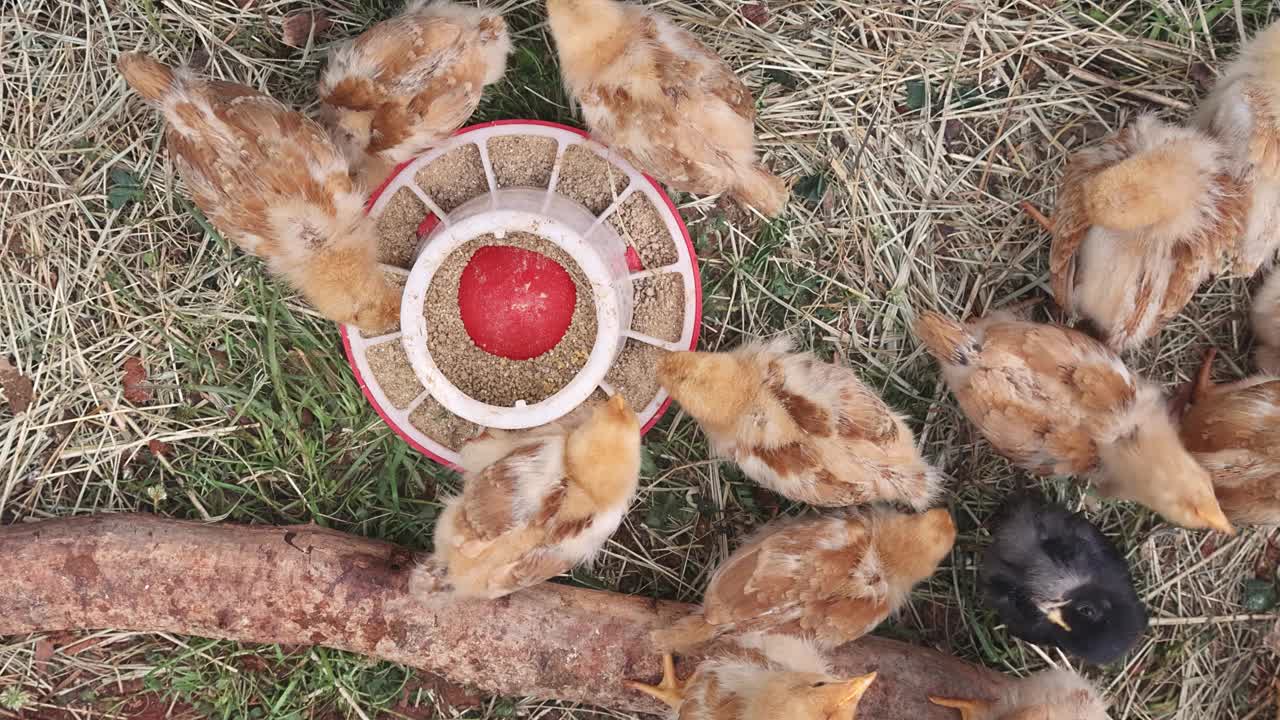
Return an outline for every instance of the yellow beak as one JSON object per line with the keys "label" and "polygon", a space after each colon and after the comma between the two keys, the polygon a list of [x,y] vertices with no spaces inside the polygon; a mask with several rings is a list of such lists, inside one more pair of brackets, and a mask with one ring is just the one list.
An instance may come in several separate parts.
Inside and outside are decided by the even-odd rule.
{"label": "yellow beak", "polygon": [[844,707],[859,702],[863,695],[876,679],[877,673],[873,672],[869,674],[853,678],[843,683],[843,692],[838,701],[837,707]]}
{"label": "yellow beak", "polygon": [[1050,622],[1067,632],[1071,632],[1071,628],[1064,618],[1062,613],[1062,609],[1066,604],[1058,604],[1040,608]]}

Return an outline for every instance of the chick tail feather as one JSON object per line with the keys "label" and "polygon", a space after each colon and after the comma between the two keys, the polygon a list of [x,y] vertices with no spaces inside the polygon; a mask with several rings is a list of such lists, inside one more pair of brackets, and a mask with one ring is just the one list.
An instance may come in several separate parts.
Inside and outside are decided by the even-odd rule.
{"label": "chick tail feather", "polygon": [[701,613],[695,613],[679,620],[669,627],[652,631],[651,637],[654,644],[660,651],[679,654],[691,650],[712,640],[718,635],[716,626],[707,623]]}
{"label": "chick tail feather", "polygon": [[131,88],[149,102],[158,103],[173,89],[176,79],[174,70],[145,54],[136,52],[127,52],[120,55],[117,60],[117,68]]}
{"label": "chick tail feather", "polygon": [[787,203],[789,190],[783,180],[769,172],[762,165],[756,165],[739,177],[737,186],[733,188],[731,195],[737,200],[753,207],[767,217],[774,217],[780,214]]}
{"label": "chick tail feather", "polygon": [[961,365],[968,365],[976,344],[976,339],[964,324],[933,312],[925,312],[914,324],[914,332],[931,354],[944,364]]}

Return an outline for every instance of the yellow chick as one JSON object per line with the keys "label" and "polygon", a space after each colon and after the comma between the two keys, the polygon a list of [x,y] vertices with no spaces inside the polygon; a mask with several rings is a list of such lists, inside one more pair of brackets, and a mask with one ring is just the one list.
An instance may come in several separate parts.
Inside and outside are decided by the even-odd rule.
{"label": "yellow chick", "polygon": [[787,187],[757,161],[753,125],[757,113],[750,92],[725,62],[690,34],[653,9],[615,0],[547,0],[549,25],[554,38],[566,87],[582,108],[584,118],[593,135],[643,171],[677,190],[700,194],[728,193],[767,216],[779,215],[787,201]]}
{"label": "yellow chick", "polygon": [[322,315],[336,322],[356,325],[369,334],[384,331],[399,322],[400,289],[386,280],[377,263],[375,225],[363,214],[364,193],[350,180],[348,163],[319,125],[267,96],[243,85],[199,78],[186,71],[170,68],[141,53],[124,53],[116,65],[128,84],[166,117],[168,150],[194,201],[218,231],[246,251],[262,258],[270,269],[303,294]]}
{"label": "yellow chick", "polygon": [[591,560],[618,527],[637,488],[640,463],[640,429],[638,419],[621,395],[616,395],[575,426],[558,425],[523,433],[491,432],[465,445],[460,456],[465,473],[463,495],[449,499],[435,529],[433,562],[417,568],[411,583],[426,583],[441,568],[457,596],[494,599],[531,586]]}
{"label": "yellow chick", "polygon": [[1073,154],[1059,191],[1052,227],[1050,278],[1055,299],[1063,310],[1086,318],[1112,348],[1121,351],[1135,347],[1156,333],[1184,307],[1200,284],[1222,269],[1240,233],[1247,208],[1247,198],[1230,174],[1223,146],[1200,131],[1168,125],[1148,115],[1099,144]]}
{"label": "yellow chick", "polygon": [[1233,530],[1215,500],[1209,475],[1181,444],[1160,389],[1131,372],[1112,350],[1087,335],[1060,326],[1021,321],[1000,312],[966,325],[933,313],[925,313],[915,323],[915,333],[941,366],[944,378],[965,413],[999,453],[1030,472],[1042,475],[1086,475],[1104,496],[1139,502],[1176,524],[1192,529],[1209,528],[1230,534]]}
{"label": "yellow chick", "polygon": [[505,20],[498,13],[442,0],[411,0],[400,15],[379,23],[333,51],[318,88],[321,105],[320,116],[360,174],[364,186],[374,188],[398,165],[444,140],[465,123],[479,104],[484,86],[497,82],[503,76],[511,44]]}
{"label": "yellow chick", "polygon": [[1233,523],[1251,525],[1280,525],[1280,377],[1260,375],[1218,386],[1211,381],[1212,361],[1217,351],[1211,349],[1207,353],[1192,390],[1189,404],[1182,417],[1180,433],[1184,444],[1194,457],[1210,474],[1218,501],[1224,513]]}
{"label": "yellow chick", "polygon": [[797,501],[820,506],[848,506],[880,500],[901,502],[921,511],[930,505],[940,489],[940,474],[922,458],[902,417],[891,409],[849,369],[822,362],[809,353],[791,353],[789,340],[780,339],[765,343],[752,343],[728,353],[677,352],[664,356],[658,365],[658,380],[680,406],[698,422],[710,440],[714,452],[737,463],[748,477],[773,491]]}
{"label": "yellow chick", "polygon": [[996,700],[930,697],[930,701],[938,705],[959,710],[961,720],[1108,720],[1106,703],[1088,681],[1072,671],[1056,669],[1044,671],[1014,683]]}
{"label": "yellow chick", "polygon": [[1193,121],[1220,141],[1226,148],[1232,174],[1243,187],[1248,216],[1235,248],[1235,273],[1248,276],[1273,260],[1280,245],[1280,23],[1274,23],[1242,46],[1238,58],[1229,65],[1212,92],[1202,103]]}
{"label": "yellow chick", "polygon": [[766,526],[717,568],[707,589],[700,611],[653,635],[656,646],[679,653],[726,633],[763,632],[810,636],[823,647],[832,648],[867,634],[906,602],[914,585],[932,575],[940,561],[950,553],[956,532],[952,518],[945,508],[918,514],[902,514],[882,507],[866,511],[849,510],[823,517],[779,521]]}
{"label": "yellow chick", "polygon": [[1255,346],[1255,364],[1261,372],[1280,377],[1280,272],[1272,272],[1254,297],[1251,312],[1251,317]]}
{"label": "yellow chick", "polygon": [[731,651],[703,661],[691,677],[683,681],[678,678],[671,655],[664,655],[664,675],[660,685],[654,686],[628,680],[627,686],[662,700],[673,709],[669,716],[676,720],[856,720],[859,701],[876,678],[876,673],[845,679],[835,678],[818,648],[803,639],[780,635],[750,634],[738,640],[740,651]]}

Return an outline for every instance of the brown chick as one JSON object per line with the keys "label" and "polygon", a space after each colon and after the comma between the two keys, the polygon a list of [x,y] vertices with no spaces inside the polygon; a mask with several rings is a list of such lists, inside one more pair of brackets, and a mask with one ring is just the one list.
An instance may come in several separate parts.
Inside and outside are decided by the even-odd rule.
{"label": "brown chick", "polygon": [[1280,245],[1280,23],[1274,23],[1243,46],[1237,59],[1229,65],[1211,93],[1202,103],[1193,121],[1220,141],[1226,149],[1231,171],[1247,195],[1248,216],[1235,248],[1235,273],[1249,276],[1273,260]]}
{"label": "brown chick", "polygon": [[1229,384],[1215,385],[1210,378],[1215,350],[1209,350],[1192,389],[1189,406],[1182,417],[1180,433],[1183,442],[1194,458],[1210,473],[1219,505],[1231,522],[1239,524],[1268,525],[1280,524],[1280,377],[1259,375]]}
{"label": "brown chick", "polygon": [[1108,720],[1107,705],[1088,680],[1069,670],[1056,669],[1044,671],[1014,683],[996,700],[930,697],[930,702],[959,710],[961,720]]}
{"label": "brown chick", "polygon": [[678,678],[671,654],[663,656],[664,675],[660,685],[654,686],[628,680],[627,686],[657,698],[671,707],[670,717],[679,720],[856,720],[859,701],[876,678],[876,673],[845,679],[836,678],[818,648],[803,639],[780,635],[750,634],[738,640],[739,647],[703,661],[691,677],[683,681]]}
{"label": "brown chick", "polygon": [[1280,272],[1272,272],[1255,295],[1251,312],[1252,326],[1255,344],[1255,364],[1260,371],[1272,375],[1280,376]]}
{"label": "brown chick", "polygon": [[925,313],[915,323],[915,333],[941,365],[944,378],[967,416],[999,452],[1026,470],[1041,475],[1086,475],[1104,496],[1139,502],[1176,524],[1192,529],[1209,528],[1230,534],[1233,530],[1214,498],[1209,476],[1182,446],[1160,389],[1131,372],[1114,352],[1088,335],[1059,326],[1020,321],[1000,312],[966,325],[933,313]]}
{"label": "brown chick", "polygon": [[166,135],[169,151],[196,205],[223,235],[267,263],[267,267],[299,291],[324,317],[374,333],[384,331],[399,321],[400,289],[386,280],[376,261],[375,224],[363,214],[364,195],[348,176],[348,163],[319,125],[271,98],[242,85],[198,78],[186,71],[170,68],[141,53],[124,53],[118,58],[118,69],[131,87],[163,114],[168,124]]}
{"label": "brown chick", "polygon": [[467,121],[481,100],[483,88],[502,79],[511,44],[505,21],[500,14],[443,0],[411,0],[400,15],[379,23],[333,51],[318,88],[321,105],[321,117],[367,186],[374,187],[398,164],[412,158],[445,139]]}
{"label": "brown chick", "polygon": [[793,500],[819,506],[849,506],[878,500],[902,502],[920,511],[928,507],[940,489],[940,474],[923,460],[902,417],[889,408],[852,370],[822,362],[809,353],[792,353],[787,339],[751,344],[727,353],[678,352],[664,356],[658,366],[658,381],[707,434],[714,452],[737,463],[746,475],[762,485]]}
{"label": "brown chick", "polygon": [[412,583],[422,583],[442,567],[457,596],[493,599],[529,587],[591,560],[618,527],[636,490],[640,464],[639,420],[621,395],[616,395],[575,426],[555,425],[522,434],[493,431],[465,445],[460,456],[465,473],[463,495],[449,499],[435,529],[433,562],[416,569]]}
{"label": "brown chick", "polygon": [[691,34],[651,8],[612,0],[547,0],[549,25],[555,41],[566,86],[582,108],[584,118],[593,135],[649,175],[677,190],[700,194],[727,193],[769,217],[781,213],[789,194],[783,182],[757,161],[753,128],[756,112],[750,91],[724,62]]}
{"label": "brown chick", "polygon": [[786,520],[770,524],[743,545],[716,570],[705,593],[702,610],[653,635],[656,646],[679,653],[726,633],[763,632],[810,636],[823,647],[834,647],[867,634],[906,602],[913,586],[931,575],[952,547],[956,530],[950,514],[942,508],[919,514],[905,514],[879,508],[863,512],[851,510],[825,517]]}
{"label": "brown chick", "polygon": [[1086,318],[1111,347],[1121,351],[1133,348],[1152,336],[1184,307],[1200,284],[1222,269],[1242,228],[1248,199],[1230,173],[1223,146],[1200,131],[1168,125],[1145,115],[1122,131],[1073,155],[1058,193],[1050,261],[1052,290],[1058,305],[1066,311]]}

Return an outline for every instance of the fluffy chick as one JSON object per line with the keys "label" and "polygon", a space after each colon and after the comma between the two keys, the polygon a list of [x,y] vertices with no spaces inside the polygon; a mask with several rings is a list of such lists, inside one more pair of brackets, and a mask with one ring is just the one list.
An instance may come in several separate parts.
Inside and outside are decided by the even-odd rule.
{"label": "fluffy chick", "polygon": [[967,416],[999,452],[1024,469],[1040,475],[1087,475],[1104,496],[1139,502],[1176,524],[1192,529],[1211,528],[1228,534],[1233,531],[1214,498],[1209,476],[1182,446],[1160,389],[1131,372],[1110,348],[1086,335],[1060,326],[1021,321],[1001,312],[966,325],[934,313],[925,313],[915,323],[915,333],[941,365],[944,378]]}
{"label": "fluffy chick", "polygon": [[411,0],[401,14],[378,24],[332,51],[318,88],[321,105],[320,116],[368,187],[376,186],[397,164],[412,158],[448,137],[470,117],[481,100],[483,88],[502,78],[511,44],[505,20],[498,13],[441,0]]}
{"label": "fluffy chick", "polygon": [[1044,671],[1011,684],[996,701],[971,699],[930,697],[932,703],[959,710],[962,720],[1108,720],[1107,705],[1089,681],[1069,670],[1055,669]]}
{"label": "fluffy chick", "polygon": [[1107,664],[1129,651],[1147,627],[1147,615],[1134,589],[1125,559],[1105,536],[1085,518],[1030,492],[1012,496],[996,515],[991,542],[983,557],[982,580],[986,598],[1013,635],[1032,643],[1055,646],[1094,664]]}
{"label": "fluffy chick", "polygon": [[1226,70],[1211,93],[1201,104],[1193,122],[1218,139],[1225,146],[1234,178],[1244,186],[1249,214],[1235,248],[1235,271],[1246,276],[1272,261],[1280,244],[1280,23],[1274,23],[1242,46],[1239,56]]}
{"label": "fluffy chick", "polygon": [[1052,290],[1060,308],[1087,319],[1113,349],[1130,350],[1152,336],[1184,307],[1200,284],[1222,269],[1241,230],[1248,199],[1229,171],[1223,146],[1201,131],[1168,125],[1151,116],[1142,116],[1124,130],[1072,156],[1060,189],[1054,219],[1050,262]]}
{"label": "fluffy chick", "polygon": [[752,343],[728,353],[679,352],[664,356],[658,365],[658,379],[671,396],[701,425],[717,455],[734,460],[754,481],[793,500],[819,506],[849,506],[878,500],[903,502],[920,511],[928,507],[940,489],[940,474],[918,454],[910,428],[852,370],[822,362],[809,353],[791,353],[786,338],[764,343]]}
{"label": "fluffy chick", "polygon": [[681,720],[856,720],[858,703],[876,677],[876,673],[845,679],[836,678],[818,648],[803,639],[779,635],[750,634],[737,641],[739,648],[703,661],[691,677],[683,681],[678,678],[671,654],[663,658],[664,673],[661,684],[655,686],[629,680],[626,686],[658,698],[671,707],[670,718]]}
{"label": "fluffy chick", "polygon": [[565,85],[580,105],[592,134],[624,156],[638,168],[677,190],[701,194],[726,192],[770,217],[781,213],[788,196],[784,183],[761,165],[756,158],[753,125],[756,114],[752,95],[726,63],[690,34],[650,7],[610,0],[547,0],[549,25],[555,40]]}
{"label": "fluffy chick", "polygon": [[717,569],[705,593],[702,610],[653,635],[657,646],[679,653],[728,632],[763,632],[811,636],[824,647],[835,647],[868,633],[905,603],[913,586],[931,575],[952,547],[956,533],[952,518],[944,508],[920,514],[904,514],[883,508],[862,512],[850,510],[831,516],[772,522],[742,546]]}
{"label": "fluffy chick", "polygon": [[1251,317],[1255,346],[1255,364],[1261,372],[1280,377],[1280,272],[1271,272],[1252,300]]}
{"label": "fluffy chick", "polygon": [[128,84],[166,117],[168,150],[196,205],[225,237],[266,262],[269,269],[300,291],[319,312],[335,322],[358,325],[364,332],[382,332],[399,321],[400,289],[386,280],[376,261],[375,225],[363,214],[364,195],[348,175],[348,163],[319,125],[271,98],[243,85],[199,78],[188,72],[170,68],[141,53],[124,53],[116,65]]}
{"label": "fluffy chick", "polygon": [[412,583],[422,583],[441,568],[457,596],[494,599],[549,579],[593,558],[617,528],[636,490],[640,464],[640,436],[638,419],[621,395],[616,395],[575,426],[557,425],[526,433],[491,432],[465,445],[461,454],[465,474],[463,494],[448,500],[434,532],[434,561],[416,569]]}
{"label": "fluffy chick", "polygon": [[1210,376],[1215,350],[1209,350],[1192,389],[1189,405],[1182,417],[1180,433],[1184,444],[1211,476],[1218,501],[1224,513],[1234,524],[1280,525],[1280,378],[1269,375],[1259,375],[1232,383],[1219,385],[1213,383]]}

